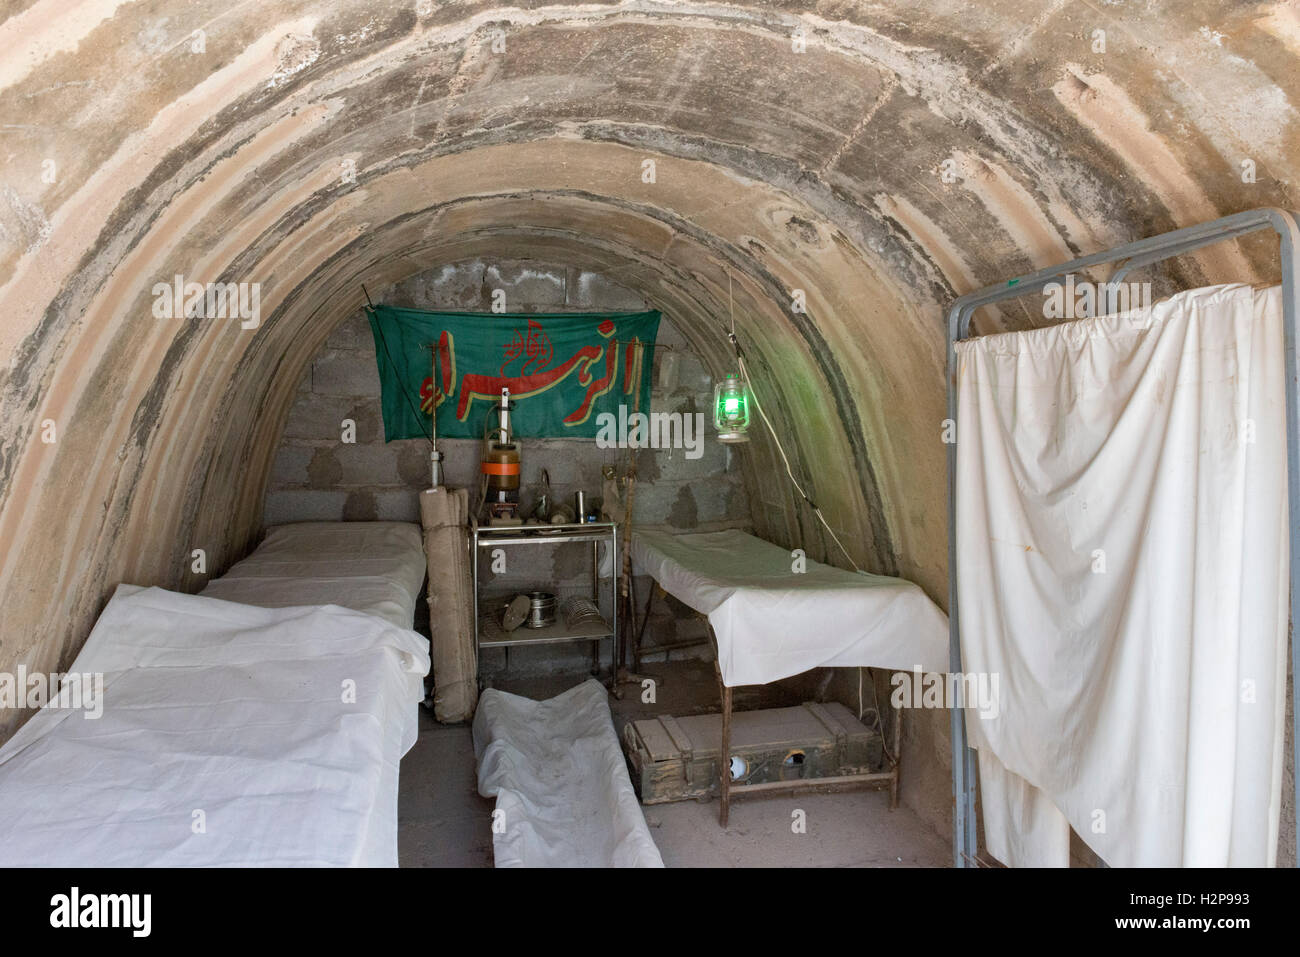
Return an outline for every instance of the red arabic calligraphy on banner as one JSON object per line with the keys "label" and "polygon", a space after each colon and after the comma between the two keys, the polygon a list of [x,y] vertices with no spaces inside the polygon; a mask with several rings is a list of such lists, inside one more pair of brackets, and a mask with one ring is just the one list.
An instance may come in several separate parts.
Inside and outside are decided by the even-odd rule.
{"label": "red arabic calligraphy on banner", "polygon": [[[445,330],[441,335],[436,362],[441,383],[439,389],[434,389],[433,376],[426,377],[420,387],[421,410],[429,414],[452,394],[459,394],[456,410],[457,420],[466,421],[476,398],[496,402],[503,388],[508,388],[513,399],[523,399],[541,394],[560,384],[575,372],[578,382],[585,390],[578,406],[563,417],[566,425],[582,424],[589,417],[593,402],[610,390],[617,376],[620,342],[612,339],[616,326],[609,319],[597,325],[597,331],[603,338],[612,340],[603,345],[583,345],[560,365],[550,368],[555,352],[541,322],[530,319],[526,331],[516,330],[514,338],[503,347],[503,361],[496,376],[467,373],[456,387],[454,342]],[[634,339],[625,353],[624,392],[630,395],[640,386],[644,344]],[[507,368],[522,357],[517,375],[508,375]]]}

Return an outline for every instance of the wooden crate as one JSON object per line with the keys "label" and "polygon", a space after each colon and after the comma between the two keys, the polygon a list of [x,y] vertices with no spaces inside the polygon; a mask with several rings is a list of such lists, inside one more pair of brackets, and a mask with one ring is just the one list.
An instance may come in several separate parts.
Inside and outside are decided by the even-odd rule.
{"label": "wooden crate", "polygon": [[[748,784],[811,779],[876,770],[881,766],[882,752],[880,734],[864,725],[847,707],[837,703],[807,703],[798,707],[737,712],[732,715],[731,753],[747,763],[746,773],[733,781]],[[642,802],[648,805],[708,797],[719,792],[718,769],[722,727],[721,713],[674,718],[671,714],[630,722],[624,729],[624,746],[635,788]]]}

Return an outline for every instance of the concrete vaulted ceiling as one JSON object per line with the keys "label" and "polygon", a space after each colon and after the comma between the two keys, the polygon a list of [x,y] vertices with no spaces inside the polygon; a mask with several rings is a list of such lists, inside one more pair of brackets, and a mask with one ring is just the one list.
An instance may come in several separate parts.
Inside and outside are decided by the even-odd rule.
{"label": "concrete vaulted ceiling", "polygon": [[[187,556],[201,546],[216,568],[238,557],[256,535],[271,457],[301,373],[332,328],[353,313],[369,289],[473,256],[559,260],[605,272],[663,309],[712,366],[726,370],[729,297],[764,398],[815,498],[862,564],[916,579],[941,601],[945,590],[943,307],[959,292],[1130,239],[1259,205],[1293,206],[1300,138],[1296,115],[1300,12],[1293,3],[962,0],[735,4],[645,2],[509,7],[489,3],[131,0],[18,0],[0,25],[0,668],[66,666],[116,582],[195,587]],[[179,274],[188,280],[260,283],[262,324],[154,318],[152,286]],[[822,539],[783,481],[769,442],[747,451],[758,525],[779,540]],[[1180,266],[1178,282],[1272,279],[1272,249],[1263,244],[1215,248]],[[1030,322],[1023,309],[985,321]],[[45,421],[55,422],[57,441],[42,442]]]}

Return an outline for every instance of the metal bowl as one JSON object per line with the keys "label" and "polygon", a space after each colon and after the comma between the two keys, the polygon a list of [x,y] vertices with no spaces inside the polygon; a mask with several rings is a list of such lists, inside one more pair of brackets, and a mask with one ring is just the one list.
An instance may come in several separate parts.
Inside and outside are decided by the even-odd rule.
{"label": "metal bowl", "polygon": [[557,600],[555,594],[537,591],[528,593],[529,602],[530,604],[528,617],[524,624],[528,628],[542,628],[555,623],[556,619]]}

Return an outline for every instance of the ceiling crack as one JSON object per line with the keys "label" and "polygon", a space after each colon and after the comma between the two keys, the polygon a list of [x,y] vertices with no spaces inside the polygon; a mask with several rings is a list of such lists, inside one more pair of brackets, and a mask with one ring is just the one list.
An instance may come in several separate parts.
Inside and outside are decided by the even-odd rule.
{"label": "ceiling crack", "polygon": [[1057,0],[1031,20],[1026,28],[1017,34],[995,54],[980,72],[984,77],[1002,66],[1007,59],[1020,53],[1029,39],[1039,32],[1046,23],[1054,18],[1071,0]]}
{"label": "ceiling crack", "polygon": [[865,130],[885,103],[892,95],[894,91],[898,86],[898,77],[892,73],[887,75],[880,93],[871,106],[840,145],[818,170],[819,176],[824,176],[831,168],[835,166],[849,148]]}

